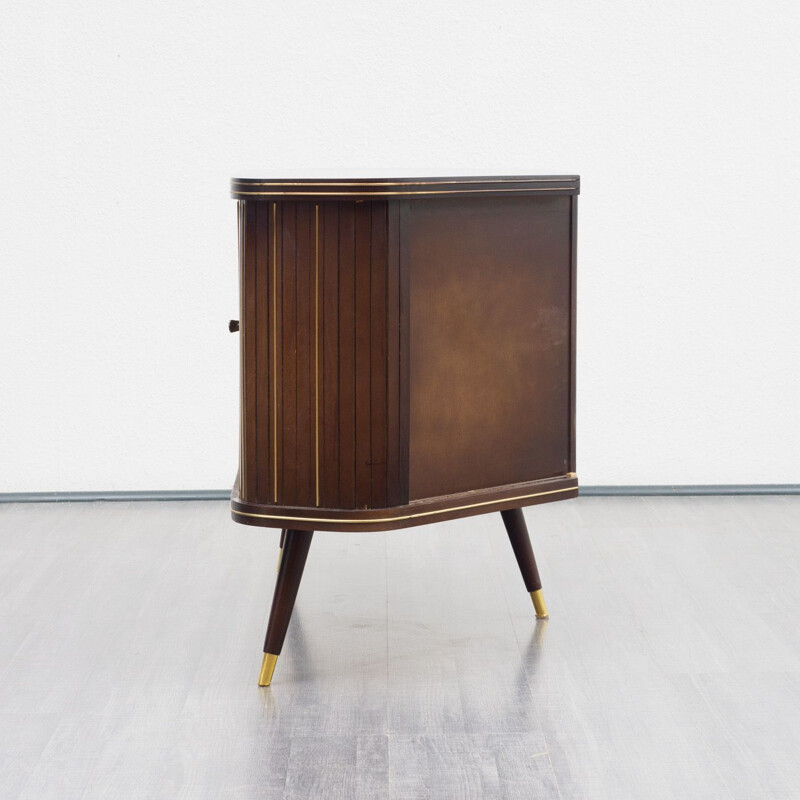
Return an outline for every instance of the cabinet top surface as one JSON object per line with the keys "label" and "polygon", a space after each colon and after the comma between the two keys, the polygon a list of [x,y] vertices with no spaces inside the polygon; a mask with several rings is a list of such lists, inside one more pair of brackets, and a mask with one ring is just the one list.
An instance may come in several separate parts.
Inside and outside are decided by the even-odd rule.
{"label": "cabinet top surface", "polygon": [[344,200],[361,198],[378,199],[395,197],[408,199],[453,196],[565,194],[578,195],[581,181],[577,175],[452,176],[391,177],[373,173],[368,177],[359,177],[359,173],[343,176],[330,176],[321,171],[313,175],[258,177],[236,177],[231,180],[231,194],[235,199],[252,200],[301,198],[310,200],[326,198]]}

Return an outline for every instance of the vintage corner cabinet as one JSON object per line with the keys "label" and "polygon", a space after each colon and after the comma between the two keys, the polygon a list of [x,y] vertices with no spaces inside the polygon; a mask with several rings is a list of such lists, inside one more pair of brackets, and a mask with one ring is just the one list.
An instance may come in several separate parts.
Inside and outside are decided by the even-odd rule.
{"label": "vintage corner cabinet", "polygon": [[282,528],[280,558],[259,683],[269,686],[281,650],[314,531],[380,531],[500,511],[537,616],[548,616],[521,507],[575,497],[579,489],[575,469],[575,317],[577,176],[403,178],[236,178],[231,193],[238,202],[240,317],[230,328],[240,332],[241,382],[240,464],[231,500],[233,520],[244,524]]}

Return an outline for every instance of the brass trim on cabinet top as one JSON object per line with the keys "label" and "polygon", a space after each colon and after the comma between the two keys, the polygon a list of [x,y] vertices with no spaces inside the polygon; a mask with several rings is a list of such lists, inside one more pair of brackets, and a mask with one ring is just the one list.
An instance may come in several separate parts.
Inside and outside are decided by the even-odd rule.
{"label": "brass trim on cabinet top", "polygon": [[330,518],[293,516],[273,514],[263,514],[240,511],[232,507],[232,512],[237,515],[254,518],[304,522],[318,522],[343,525],[352,524],[367,525],[371,523],[382,524],[454,512],[468,509],[524,500],[536,497],[579,490],[577,485],[511,497],[502,497],[476,503],[454,506],[402,515],[353,519],[349,518]]}
{"label": "brass trim on cabinet top", "polygon": [[446,185],[489,183],[533,183],[556,182],[561,183],[576,182],[578,177],[561,177],[496,178],[491,177],[468,179],[449,179],[402,181],[388,181],[365,179],[361,180],[343,181],[254,181],[247,179],[232,179],[232,183],[244,186],[374,186],[378,187],[389,186]]}
{"label": "brass trim on cabinet top", "polygon": [[375,192],[370,191],[350,192],[345,191],[327,192],[281,191],[268,191],[260,192],[242,191],[236,188],[232,188],[232,193],[236,195],[259,196],[287,196],[316,197],[339,196],[399,196],[422,195],[464,194],[487,193],[493,194],[514,193],[526,193],[550,191],[573,192],[577,190],[577,186],[560,186],[558,187],[532,187],[521,189],[507,189],[497,188],[409,191],[397,191]]}

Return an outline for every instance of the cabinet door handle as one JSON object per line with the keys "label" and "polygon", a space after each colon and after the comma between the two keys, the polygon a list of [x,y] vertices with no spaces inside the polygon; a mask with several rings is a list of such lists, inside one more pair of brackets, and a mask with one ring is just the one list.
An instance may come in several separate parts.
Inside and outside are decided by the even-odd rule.
{"label": "cabinet door handle", "polygon": [[239,331],[240,327],[239,320],[229,320],[229,330],[231,333]]}

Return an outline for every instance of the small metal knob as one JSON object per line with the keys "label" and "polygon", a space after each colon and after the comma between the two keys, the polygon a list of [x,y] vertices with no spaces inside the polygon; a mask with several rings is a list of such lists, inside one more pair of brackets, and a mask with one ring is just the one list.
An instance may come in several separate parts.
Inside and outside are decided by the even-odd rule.
{"label": "small metal knob", "polygon": [[239,320],[229,320],[229,330],[231,333],[239,331],[240,327]]}

